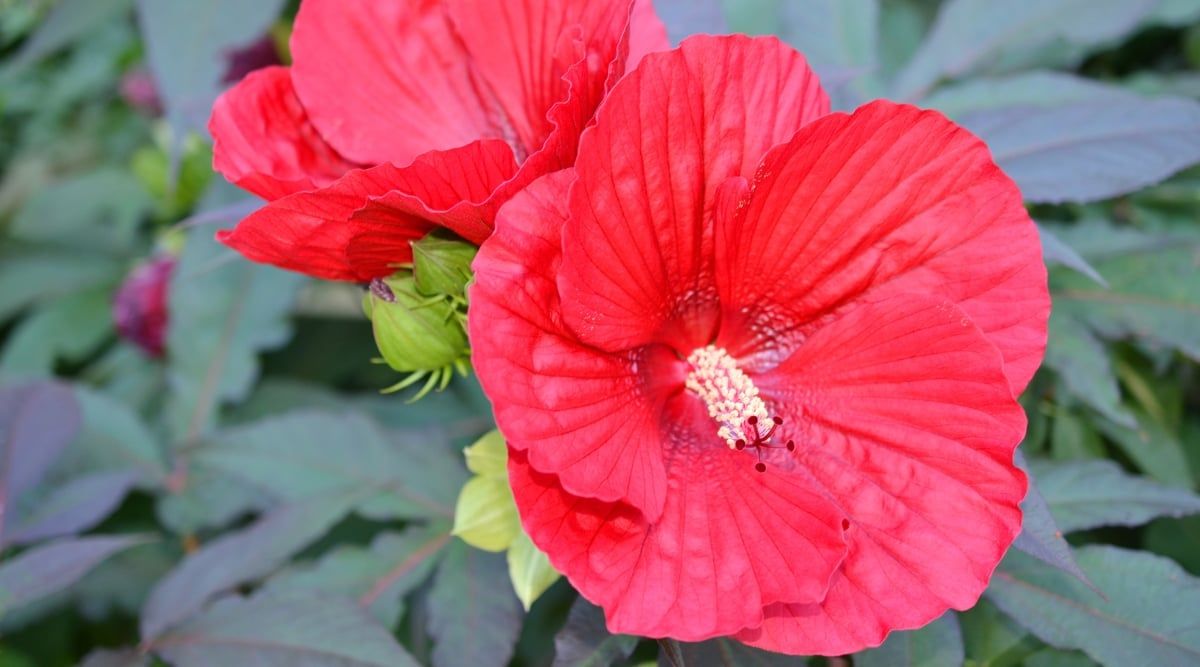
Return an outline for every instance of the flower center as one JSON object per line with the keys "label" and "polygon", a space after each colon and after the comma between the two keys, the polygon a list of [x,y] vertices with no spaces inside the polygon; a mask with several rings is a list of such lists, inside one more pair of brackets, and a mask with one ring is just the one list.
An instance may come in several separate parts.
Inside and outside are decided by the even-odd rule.
{"label": "flower center", "polygon": [[760,459],[755,468],[761,472],[767,468],[762,461],[763,448],[786,447],[790,452],[795,449],[794,443],[790,440],[784,445],[771,444],[771,439],[783,422],[781,417],[771,417],[751,378],[737,367],[735,360],[723,348],[708,346],[696,350],[686,359],[692,368],[686,379],[686,387],[704,401],[709,415],[718,425],[717,433],[731,449],[741,450],[752,448]]}

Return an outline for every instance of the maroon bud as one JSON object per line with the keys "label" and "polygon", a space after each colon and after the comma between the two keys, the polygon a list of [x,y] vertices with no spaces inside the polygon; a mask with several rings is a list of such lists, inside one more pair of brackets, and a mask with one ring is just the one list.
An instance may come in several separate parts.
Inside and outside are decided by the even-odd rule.
{"label": "maroon bud", "polygon": [[282,64],[273,38],[269,34],[241,48],[230,50],[225,55],[227,64],[225,73],[222,79],[222,84],[235,84],[250,73],[258,69],[274,65]]}
{"label": "maroon bud", "polygon": [[118,333],[124,338],[137,346],[150,357],[159,358],[164,355],[168,320],[167,298],[170,279],[176,261],[173,256],[164,255],[150,260],[136,267],[128,276],[116,294],[113,305],[113,318]]}
{"label": "maroon bud", "polygon": [[154,78],[150,72],[144,69],[136,69],[128,72],[122,77],[120,84],[120,94],[127,104],[145,114],[156,117],[162,115],[163,111],[162,105]]}

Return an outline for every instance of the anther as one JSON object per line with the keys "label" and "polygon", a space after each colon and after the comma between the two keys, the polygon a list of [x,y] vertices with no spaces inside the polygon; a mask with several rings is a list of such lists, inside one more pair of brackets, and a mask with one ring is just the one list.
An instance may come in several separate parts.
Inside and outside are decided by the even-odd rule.
{"label": "anther", "polygon": [[766,464],[760,461],[761,462],[756,463],[755,466],[756,471],[761,472],[759,473],[765,472],[766,468]]}

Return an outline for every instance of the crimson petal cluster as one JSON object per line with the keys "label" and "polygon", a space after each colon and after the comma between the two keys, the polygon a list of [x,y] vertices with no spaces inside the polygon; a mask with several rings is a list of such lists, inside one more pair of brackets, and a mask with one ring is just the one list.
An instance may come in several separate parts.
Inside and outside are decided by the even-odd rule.
{"label": "crimson petal cluster", "polygon": [[1026,479],[1012,462],[1026,419],[1014,397],[1029,381],[1044,354],[1049,300],[1037,233],[1014,183],[996,166],[983,142],[937,113],[881,100],[848,114],[830,112],[828,99],[801,56],[773,38],[694,37],[671,52],[652,54],[613,88],[581,142],[575,168],[540,177],[498,211],[495,233],[476,259],[469,320],[475,366],[510,448],[509,477],[525,530],[582,594],[604,608],[612,631],[692,641],[730,634],[749,644],[786,653],[837,655],[881,643],[889,631],[919,627],[949,610],[971,607],[1019,530]]}
{"label": "crimson petal cluster", "polygon": [[218,238],[251,259],[327,279],[364,282],[389,275],[411,258],[410,243],[440,225],[477,244],[490,235],[498,206],[539,176],[572,165],[581,133],[609,86],[645,53],[667,47],[665,33],[648,0],[516,0],[501,2],[466,0],[305,0],[301,5],[291,43],[295,64],[257,70],[217,101],[209,127],[215,139],[215,168],[235,183],[270,202]]}

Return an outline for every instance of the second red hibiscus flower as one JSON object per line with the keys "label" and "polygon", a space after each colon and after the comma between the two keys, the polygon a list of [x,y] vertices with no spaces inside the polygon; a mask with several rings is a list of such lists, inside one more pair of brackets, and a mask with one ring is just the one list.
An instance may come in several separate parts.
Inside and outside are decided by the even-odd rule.
{"label": "second red hibiscus flower", "polygon": [[470,316],[474,362],[511,449],[510,477],[525,529],[584,596],[604,607],[612,631],[693,641],[726,634],[767,649],[800,654],[843,654],[880,643],[890,630],[920,627],[949,609],[972,607],[1019,529],[1026,481],[1012,460],[1026,423],[1015,397],[1040,363],[1050,305],[1038,237],[1015,185],[995,166],[984,143],[937,113],[880,101],[848,114],[829,114],[827,98],[800,55],[773,39],[702,37],[668,53],[651,55],[613,90],[581,144],[576,169],[542,178],[504,207],[477,261]]}

